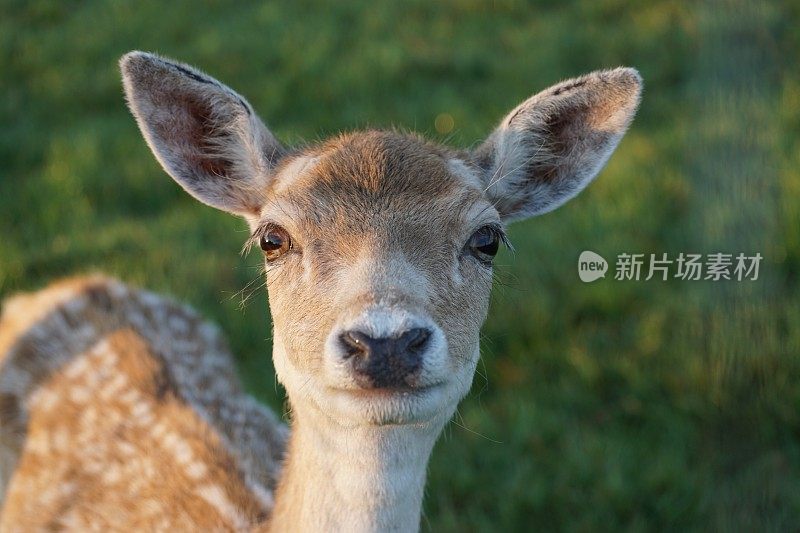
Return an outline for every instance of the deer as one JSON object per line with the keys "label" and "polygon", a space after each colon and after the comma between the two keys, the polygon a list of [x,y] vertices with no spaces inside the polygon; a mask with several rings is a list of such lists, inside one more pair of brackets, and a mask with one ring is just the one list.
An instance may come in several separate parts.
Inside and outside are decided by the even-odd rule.
{"label": "deer", "polygon": [[[123,516],[126,524],[167,525],[178,515],[186,526],[273,531],[415,531],[419,530],[427,467],[435,443],[471,385],[480,354],[480,330],[487,316],[493,279],[493,260],[501,246],[510,246],[507,225],[557,209],[584,189],[600,172],[632,122],[641,98],[642,80],[636,69],[619,67],[563,81],[527,99],[511,111],[482,143],[470,149],[451,148],[405,131],[369,129],[340,134],[325,140],[289,147],[279,141],[243,96],[194,67],[155,54],[133,51],[119,60],[126,99],[145,141],[167,174],[199,202],[243,218],[250,230],[244,249],[261,248],[272,326],[272,356],[277,378],[287,392],[289,429],[242,393],[236,384],[233,361],[207,327],[182,328],[172,324],[173,304],[151,321],[128,300],[144,300],[119,282],[101,280],[102,293],[118,303],[115,324],[98,329],[94,321],[109,314],[106,302],[87,296],[62,328],[31,345],[24,338],[37,335],[38,324],[18,328],[1,372],[0,393],[14,397],[17,442],[10,455],[19,455],[7,494],[36,490],[25,471],[26,456],[47,446],[34,443],[36,430],[55,432],[55,423],[81,413],[57,408],[74,386],[39,390],[46,381],[76,374],[68,364],[50,364],[53,349],[100,365],[109,358],[120,362],[105,369],[110,381],[123,374],[156,407],[168,400],[178,403],[185,423],[169,426],[177,441],[192,435],[192,457],[204,464],[203,474],[216,472],[211,493],[173,487],[171,474],[159,491],[164,509],[152,515],[163,522],[135,522],[149,507],[130,501]],[[53,490],[74,491],[61,508],[8,497],[3,516],[27,503],[29,511],[54,521],[100,489],[101,482],[71,464],[59,464],[65,472]],[[115,431],[98,436],[98,446],[127,446],[144,458],[139,433]],[[156,472],[171,472],[183,464],[174,454],[157,455]],[[82,385],[93,403],[111,381]],[[205,522],[194,506],[210,503],[215,522]],[[159,426],[159,415],[154,407],[142,430]],[[38,412],[49,407],[57,412],[37,426]],[[174,356],[182,342],[195,346],[190,355]],[[91,438],[70,453],[76,456],[89,452]],[[101,526],[120,527],[120,523],[98,519]],[[19,376],[23,367],[38,378]],[[56,468],[33,458],[40,468]]]}

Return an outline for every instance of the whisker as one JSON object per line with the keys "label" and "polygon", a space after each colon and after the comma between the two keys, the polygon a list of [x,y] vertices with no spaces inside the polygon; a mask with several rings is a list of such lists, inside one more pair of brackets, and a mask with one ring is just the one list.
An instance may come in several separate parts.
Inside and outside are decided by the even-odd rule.
{"label": "whisker", "polygon": [[[451,419],[451,422],[455,425],[469,432],[490,442],[497,444],[504,444],[504,442],[493,439],[481,433],[471,429],[455,420],[456,419]],[[457,409],[456,411],[461,418],[460,412]]]}

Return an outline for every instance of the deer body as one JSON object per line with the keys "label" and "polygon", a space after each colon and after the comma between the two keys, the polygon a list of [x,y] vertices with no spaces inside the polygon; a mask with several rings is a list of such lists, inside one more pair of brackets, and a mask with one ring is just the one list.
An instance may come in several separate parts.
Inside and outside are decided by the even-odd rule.
{"label": "deer body", "polygon": [[[184,189],[204,203],[243,217],[251,229],[250,243],[263,249],[273,327],[273,362],[291,405],[291,434],[274,499],[269,521],[255,525],[279,531],[413,531],[418,528],[428,459],[436,440],[470,386],[479,356],[479,331],[487,313],[492,280],[492,259],[506,239],[505,226],[512,221],[548,212],[575,196],[598,174],[630,123],[639,101],[641,79],[631,68],[602,71],[558,84],[526,100],[474,151],[453,150],[411,135],[382,131],[353,132],[316,144],[289,150],[276,140],[243,97],[202,72],[151,54],[132,52],[121,59],[125,92],[146,141],[163,167]],[[228,436],[223,447],[232,455],[277,457],[283,450],[279,426],[269,419],[268,443]],[[182,394],[198,395],[198,382],[189,380]],[[266,481],[260,485],[269,489],[276,470],[267,468]],[[245,473],[252,465],[242,461],[239,469]],[[251,482],[242,494],[259,487]],[[14,482],[25,477],[19,467]]]}
{"label": "deer body", "polygon": [[35,294],[18,296],[6,302],[0,322],[0,419],[6,462],[1,466],[5,478],[13,471],[4,502],[0,525],[1,531],[30,531],[46,529],[99,530],[145,530],[238,529],[264,521],[273,507],[272,499],[287,431],[274,415],[241,392],[229,352],[219,332],[186,307],[100,276],[63,281]]}

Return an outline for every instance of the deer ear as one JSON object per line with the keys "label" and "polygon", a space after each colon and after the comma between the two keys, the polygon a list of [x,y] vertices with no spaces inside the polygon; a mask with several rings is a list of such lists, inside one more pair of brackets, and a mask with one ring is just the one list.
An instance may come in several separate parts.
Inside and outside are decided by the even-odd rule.
{"label": "deer ear", "polygon": [[642,81],[637,71],[630,68],[618,68],[611,70],[599,71],[560,83],[528,99],[506,116],[498,127],[473,155],[484,176],[486,192],[506,222],[552,211],[578,194],[599,173],[632,121],[640,99]]}
{"label": "deer ear", "polygon": [[143,52],[130,52],[121,58],[120,63],[125,91],[129,106],[150,148],[163,167],[186,191],[199,200],[216,208],[244,216],[257,214],[264,200],[263,195],[271,171],[284,149],[241,96],[216,80],[186,65]]}

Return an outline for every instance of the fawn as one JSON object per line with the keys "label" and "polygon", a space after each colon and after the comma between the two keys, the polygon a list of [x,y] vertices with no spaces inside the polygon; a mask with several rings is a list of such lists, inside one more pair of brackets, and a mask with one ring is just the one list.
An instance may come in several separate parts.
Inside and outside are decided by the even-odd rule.
{"label": "fawn", "polygon": [[[255,527],[276,531],[416,531],[419,525],[427,463],[436,439],[470,388],[479,354],[479,330],[487,314],[492,278],[492,259],[506,241],[506,224],[553,210],[579,193],[601,170],[633,119],[641,94],[641,77],[629,67],[599,71],[558,84],[526,100],[506,116],[494,132],[474,150],[455,150],[394,131],[369,131],[344,134],[320,143],[288,149],[274,137],[242,96],[194,68],[151,54],[133,51],[122,58],[121,67],[127,100],[147,143],[167,173],[190,194],[205,204],[244,217],[252,233],[247,243],[263,250],[273,328],[273,362],[290,404],[291,431],[284,451],[282,425],[253,405],[234,385],[229,357],[197,330],[175,332],[168,317],[139,325],[123,311],[117,329],[104,337],[92,330],[92,317],[76,353],[99,364],[113,352],[121,367],[108,366],[109,379],[129,373],[156,406],[166,401],[159,395],[161,366],[171,375],[185,375],[167,396],[204,430],[184,429],[195,436],[196,456],[229,462],[230,476],[213,480],[215,498],[163,482],[159,495],[167,504],[156,517],[188,516],[191,501],[214,502],[217,516],[229,515],[225,528]],[[72,393],[72,381],[47,393],[33,384],[15,390],[20,420],[29,419],[27,441],[19,438],[22,456],[8,493],[31,484],[23,467],[28,460],[48,468],[36,452],[46,444],[31,444],[39,413]],[[88,438],[77,450],[67,441],[74,463],[59,464],[66,472],[51,489],[93,494],[103,480],[84,476],[81,456],[96,446],[130,445],[138,452],[139,433],[115,433]],[[34,374],[66,381],[71,367],[54,368],[35,347],[26,349],[33,362],[6,358],[3,383],[13,381],[19,365],[34,366]],[[170,354],[175,347],[168,341],[154,341],[148,328],[156,328],[160,339],[174,335],[196,347],[194,365]],[[75,495],[64,506],[34,505],[53,518],[83,504]],[[158,473],[175,471],[177,457],[164,455],[151,465]],[[56,441],[55,423],[81,414],[71,411],[44,422]],[[171,415],[154,410],[140,431]],[[238,425],[257,427],[257,436],[244,439]],[[226,397],[234,404],[228,410],[206,406]],[[58,342],[72,344],[70,327],[58,331]],[[87,388],[92,398],[108,385],[101,381]],[[212,377],[205,370],[209,356],[219,363]],[[204,389],[203,380],[220,380],[226,384]],[[25,502],[8,500],[5,513]],[[145,513],[132,500],[128,513]],[[283,456],[279,479],[273,462]],[[147,370],[132,368],[139,357]],[[194,515],[197,527],[208,526]],[[74,328],[83,326],[76,314]],[[172,430],[181,438],[178,422]]]}

